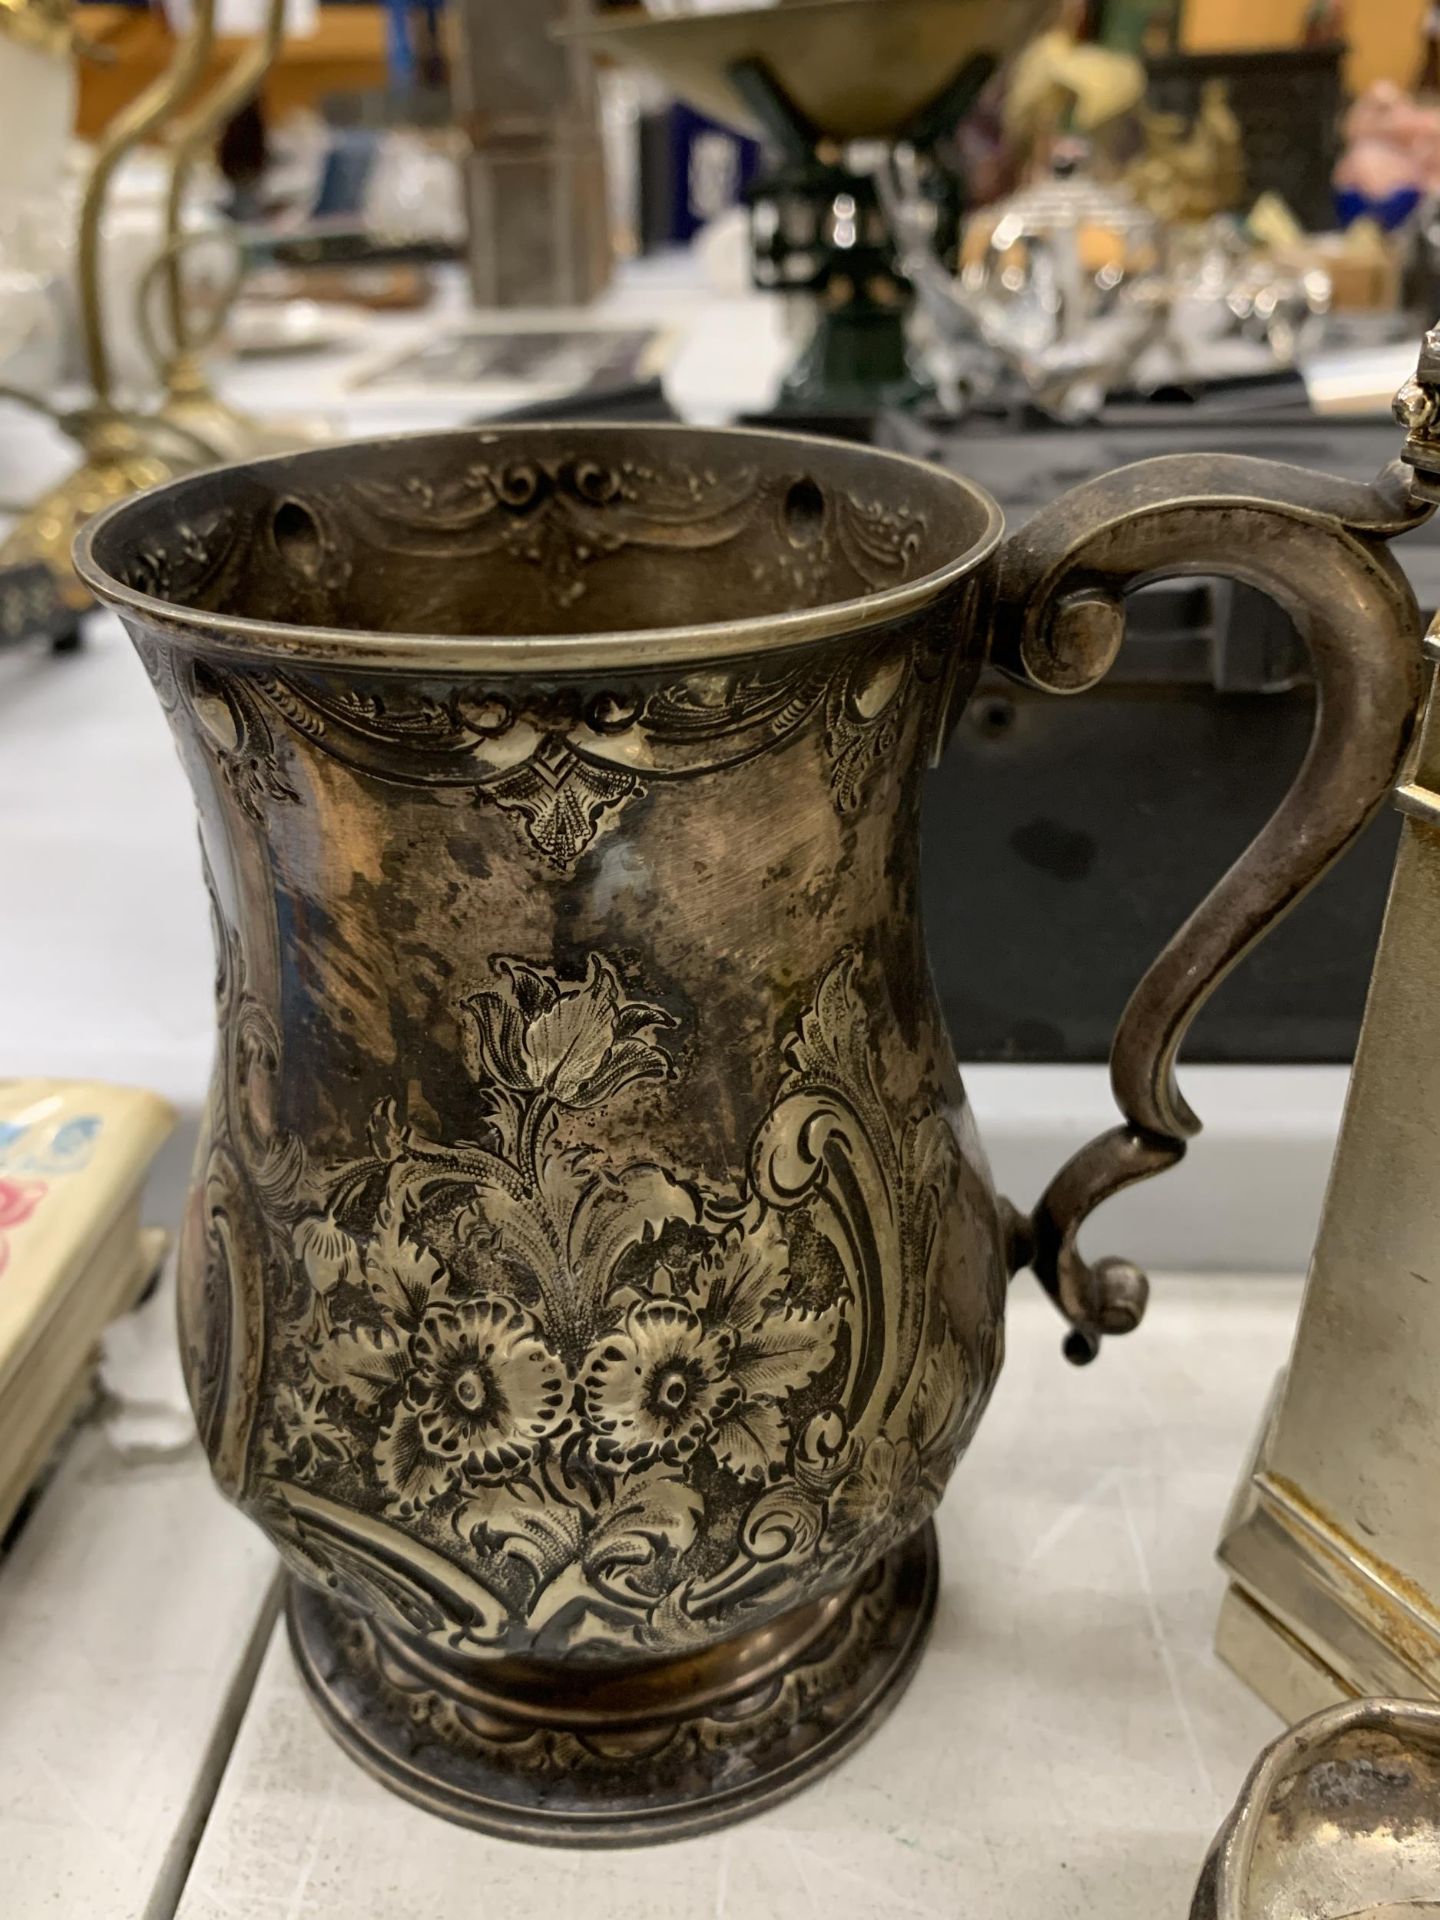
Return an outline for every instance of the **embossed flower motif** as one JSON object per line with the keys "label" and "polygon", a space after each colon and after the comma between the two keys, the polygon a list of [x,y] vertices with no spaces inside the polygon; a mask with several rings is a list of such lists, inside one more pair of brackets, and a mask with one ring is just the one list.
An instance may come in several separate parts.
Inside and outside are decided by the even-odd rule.
{"label": "embossed flower motif", "polygon": [[923,1491],[919,1455],[908,1437],[897,1441],[881,1434],[866,1444],[856,1464],[836,1483],[829,1502],[829,1535],[836,1547],[847,1548],[857,1563],[914,1528]]}
{"label": "embossed flower motif", "polygon": [[621,1330],[600,1340],[582,1370],[583,1403],[598,1460],[637,1466],[657,1460],[682,1464],[704,1443],[720,1465],[743,1480],[762,1481],[785,1460],[790,1438],[788,1397],[814,1380],[833,1358],[839,1321],[839,1301],[820,1311],[795,1307],[786,1298],[785,1242],[762,1225],[744,1234],[726,1234],[676,1273],[657,1265],[644,1295],[632,1302]]}
{"label": "embossed flower motif", "polygon": [[738,1397],[710,1440],[719,1463],[742,1479],[762,1480],[785,1459],[790,1440],[789,1397],[815,1380],[833,1360],[842,1301],[815,1310],[794,1305],[789,1296],[790,1277],[785,1242],[764,1227],[737,1238],[727,1237],[704,1254],[690,1277],[693,1304],[707,1327],[723,1332],[729,1351],[727,1378],[738,1390]]}
{"label": "embossed flower motif", "polygon": [[591,953],[583,982],[562,987],[553,975],[513,958],[497,957],[493,964],[502,981],[497,989],[472,996],[462,1004],[470,1024],[466,1037],[468,1064],[473,1075],[520,1094],[545,1094],[563,1106],[580,1109],[598,1106],[635,1079],[668,1075],[670,1059],[654,1042],[655,1030],[676,1024],[664,1008],[626,998],[615,968],[602,955]]}
{"label": "embossed flower motif", "polygon": [[298,1221],[291,1236],[294,1253],[301,1261],[311,1285],[317,1293],[324,1294],[359,1272],[359,1251],[353,1238],[336,1221],[333,1214],[307,1216]]}
{"label": "embossed flower motif", "polygon": [[728,1378],[734,1339],[728,1332],[708,1330],[693,1309],[677,1299],[656,1299],[632,1307],[621,1329],[600,1342],[589,1358],[581,1381],[584,1406],[600,1459],[640,1466],[660,1460],[672,1465],[686,1461],[740,1398],[740,1388]]}
{"label": "embossed flower motif", "polygon": [[432,1307],[409,1340],[407,1389],[376,1449],[377,1467],[403,1511],[448,1492],[461,1482],[475,1484],[508,1479],[534,1459],[541,1442],[559,1431],[567,1416],[572,1391],[562,1363],[539,1336],[533,1321],[523,1311],[495,1299]]}

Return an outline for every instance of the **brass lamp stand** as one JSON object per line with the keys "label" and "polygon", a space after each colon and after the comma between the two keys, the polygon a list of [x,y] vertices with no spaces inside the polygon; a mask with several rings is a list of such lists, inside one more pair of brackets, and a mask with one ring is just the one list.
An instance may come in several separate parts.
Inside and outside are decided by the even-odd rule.
{"label": "brass lamp stand", "polygon": [[[86,406],[52,417],[80,447],[82,463],[60,483],[46,491],[23,514],[0,547],[0,568],[40,562],[55,580],[61,600],[78,610],[91,602],[72,570],[70,552],[78,527],[95,512],[127,494],[207,463],[215,457],[208,446],[185,428],[118,406],[114,394],[99,268],[104,214],[112,182],[124,158],[160,127],[199,80],[213,44],[214,0],[197,0],[190,28],[178,43],[171,64],[112,123],[100,141],[81,204],[76,244],[83,349],[91,397]],[[10,391],[6,396],[46,412],[53,411],[30,395]]]}
{"label": "brass lamp stand", "polygon": [[[319,437],[312,428],[295,422],[266,422],[237,409],[216,395],[203,372],[202,355],[217,334],[241,276],[241,255],[236,247],[232,283],[204,322],[186,296],[182,268],[186,252],[212,241],[213,235],[186,233],[182,224],[185,193],[195,166],[228,119],[256,93],[279,52],[284,33],[285,0],[269,0],[261,30],[214,87],[174,129],[166,209],[165,246],[149,270],[140,290],[140,327],[162,377],[165,393],[156,418],[205,442],[216,458],[231,459],[293,448]],[[163,279],[166,344],[157,339],[151,320],[157,281]]]}
{"label": "brass lamp stand", "polygon": [[[1232,1580],[1216,1632],[1218,1652],[1272,1705],[1289,1719],[1355,1693],[1440,1698],[1440,1095],[1440,699],[1432,685],[1416,742],[1394,795],[1405,821],[1345,1112],[1293,1352],[1221,1538],[1220,1557]],[[1440,501],[1440,333],[1427,336],[1417,375],[1398,399],[1415,497]],[[1440,661],[1439,619],[1425,642],[1431,661]]]}
{"label": "brass lamp stand", "polygon": [[[248,453],[296,446],[311,434],[250,419],[212,394],[200,365],[200,355],[220,326],[228,299],[203,324],[190,309],[183,282],[183,255],[200,236],[185,236],[181,224],[185,189],[196,161],[227,117],[255,92],[275,58],[283,36],[284,0],[270,0],[260,33],[174,131],[163,248],[141,283],[139,321],[163,383],[164,399],[154,412],[120,404],[115,395],[101,274],[101,244],[108,196],[120,165],[138,145],[160,132],[199,84],[215,44],[215,0],[195,0],[191,22],[166,70],[116,117],[100,141],[81,205],[76,242],[82,341],[90,399],[76,410],[58,413],[33,396],[6,388],[4,396],[51,415],[82,451],[80,465],[26,509],[0,547],[0,569],[38,563],[47,570],[63,603],[78,612],[92,602],[71,566],[71,547],[80,525],[100,509],[130,493],[209,464]],[[153,297],[163,279],[168,346],[161,348],[152,321]],[[239,280],[239,250],[230,295]]]}

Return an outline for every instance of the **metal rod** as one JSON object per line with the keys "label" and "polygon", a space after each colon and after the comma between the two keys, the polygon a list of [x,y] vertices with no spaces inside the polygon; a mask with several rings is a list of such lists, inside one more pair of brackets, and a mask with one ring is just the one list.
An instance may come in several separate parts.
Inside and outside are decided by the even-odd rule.
{"label": "metal rod", "polygon": [[192,344],[186,327],[181,238],[184,196],[194,165],[228,119],[257,92],[279,51],[284,35],[285,0],[269,0],[260,30],[217,83],[175,127],[165,213],[166,287],[169,325],[173,347],[172,366],[184,359]]}
{"label": "metal rod", "polygon": [[123,158],[161,124],[201,77],[213,44],[215,0],[195,0],[190,28],[180,40],[170,65],[115,118],[100,141],[82,201],[78,225],[77,256],[83,342],[88,377],[97,402],[103,407],[111,405],[112,383],[100,286],[99,257],[102,222],[111,181]]}

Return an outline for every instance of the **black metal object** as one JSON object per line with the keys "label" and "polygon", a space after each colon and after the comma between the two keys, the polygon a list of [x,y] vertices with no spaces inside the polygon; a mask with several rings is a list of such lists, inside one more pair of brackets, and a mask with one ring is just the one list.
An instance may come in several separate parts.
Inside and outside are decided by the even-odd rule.
{"label": "black metal object", "polygon": [[1206,83],[1221,80],[1241,131],[1247,191],[1251,199],[1268,190],[1281,195],[1304,226],[1324,230],[1334,225],[1335,213],[1330,183],[1339,149],[1339,123],[1344,103],[1342,67],[1346,46],[1336,44],[1243,51],[1165,52],[1146,59],[1148,103],[1158,110],[1194,119]]}
{"label": "black metal object", "polygon": [[0,568],[0,650],[26,643],[47,643],[53,653],[78,651],[82,643],[80,613],[62,598],[55,577],[42,562],[30,562]]}
{"label": "black metal object", "polygon": [[[734,88],[765,133],[770,162],[745,191],[751,215],[754,283],[765,290],[804,294],[815,301],[818,315],[815,334],[785,378],[772,420],[789,424],[798,416],[849,416],[878,407],[916,404],[931,392],[928,379],[911,357],[904,327],[914,293],[901,267],[872,175],[851,165],[845,152],[799,109],[761,59],[739,61],[728,72]],[[995,59],[983,53],[966,61],[894,137],[915,147],[933,212],[933,246],[940,259],[953,263],[964,200],[963,184],[951,165],[941,163],[933,149],[967,112],[994,71]]]}
{"label": "black metal object", "polygon": [[[1270,428],[1314,420],[1304,379],[1292,370],[1279,369],[1166,387],[1144,394],[1117,391],[1109,396],[1098,419],[1085,431],[1141,429],[1139,459],[1169,444],[1160,436],[1202,429],[1196,448],[1216,443],[1216,436],[1238,426]],[[1061,429],[1019,390],[981,402],[960,422],[933,402],[907,409],[803,410],[793,403],[784,409],[786,428],[900,450],[945,464],[946,449],[956,434],[1009,441],[1052,431],[1062,463],[1084,477],[1091,473],[1081,430]],[[1017,472],[1034,475],[1033,507],[1049,498],[1043,473],[1035,469],[1033,452],[1019,452]],[[759,427],[776,424],[774,410],[739,414],[736,424]]]}
{"label": "black metal object", "polygon": [[[1228,582],[1186,579],[1149,586],[1132,597],[1128,635],[1119,662],[1102,686],[1074,700],[1052,701],[996,677],[982,684],[925,796],[935,828],[925,836],[924,903],[932,970],[961,1059],[1100,1062],[1141,966],[1270,813],[1304,753],[1314,703],[1301,642],[1287,617],[1265,597]],[[1191,1061],[1347,1062],[1354,1049],[1400,823],[1387,808],[1340,863],[1225,983],[1199,1018],[1185,1052]],[[886,416],[879,437],[962,470],[994,492],[1013,527],[1067,486],[1155,452],[1246,451],[1365,479],[1394,452],[1392,425],[1325,421],[1286,415],[1180,427],[1168,408],[1163,429],[1132,424],[1073,430],[931,430],[915,420]],[[1440,532],[1433,523],[1394,547],[1425,610],[1440,606]]]}
{"label": "black metal object", "polygon": [[559,400],[546,399],[479,416],[478,420],[511,422],[555,420],[632,421],[677,421],[680,417],[670,405],[659,378],[648,378],[617,386],[584,388]]}
{"label": "black metal object", "polygon": [[[946,837],[932,832],[923,893],[932,964],[957,1053],[966,1060],[1099,1061],[1108,1057],[1112,1031],[1148,953],[1189,913],[1196,891],[1219,876],[1277,802],[1305,749],[1313,706],[1309,689],[1220,695],[1206,686],[1123,685],[1060,704],[1009,687],[980,689],[943,767],[931,778],[926,803]],[[1233,974],[1198,1020],[1186,1056],[1195,1061],[1344,1062],[1352,1056],[1400,824],[1387,812],[1271,938]]]}

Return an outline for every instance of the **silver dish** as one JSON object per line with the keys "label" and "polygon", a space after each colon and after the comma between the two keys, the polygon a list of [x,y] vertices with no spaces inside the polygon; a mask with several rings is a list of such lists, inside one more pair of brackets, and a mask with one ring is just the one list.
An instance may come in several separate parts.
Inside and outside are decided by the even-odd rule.
{"label": "silver dish", "polygon": [[1191,1910],[1191,1920],[1416,1920],[1440,1914],[1440,1705],[1366,1698],[1323,1710],[1282,1735],[1262,1753],[1207,1859]]}

